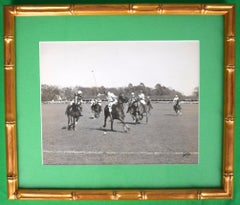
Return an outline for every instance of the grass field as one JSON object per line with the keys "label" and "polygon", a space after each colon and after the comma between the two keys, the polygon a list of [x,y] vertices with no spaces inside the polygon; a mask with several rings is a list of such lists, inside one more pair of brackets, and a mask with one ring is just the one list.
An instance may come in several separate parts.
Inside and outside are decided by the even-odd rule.
{"label": "grass field", "polygon": [[182,104],[182,115],[178,116],[173,112],[172,104],[166,103],[153,103],[153,108],[147,124],[144,118],[140,124],[133,124],[130,115],[126,114],[126,121],[130,129],[127,133],[123,132],[122,124],[114,120],[114,132],[110,131],[110,123],[108,120],[106,129],[102,129],[103,121],[103,112],[98,119],[93,119],[89,104],[83,104],[83,115],[76,126],[76,131],[69,131],[67,128],[67,117],[65,114],[66,104],[42,104],[42,130],[43,164],[50,165],[62,164],[69,165],[92,164],[193,164],[198,163],[198,104]]}

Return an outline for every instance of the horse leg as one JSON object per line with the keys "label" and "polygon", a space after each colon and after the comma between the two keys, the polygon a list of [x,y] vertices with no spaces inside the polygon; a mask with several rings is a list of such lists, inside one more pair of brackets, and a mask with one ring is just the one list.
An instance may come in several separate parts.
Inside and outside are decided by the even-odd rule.
{"label": "horse leg", "polygon": [[143,118],[143,111],[144,107],[143,109],[144,104],[143,106],[141,102],[138,107],[137,113],[138,115],[138,120],[140,120],[140,122]]}
{"label": "horse leg", "polygon": [[152,107],[150,103],[147,108],[147,112],[150,116],[151,115],[151,111]]}
{"label": "horse leg", "polygon": [[177,113],[176,106],[174,104],[173,108],[175,112],[176,113]]}
{"label": "horse leg", "polygon": [[68,115],[68,130],[72,129],[71,128],[71,116]]}
{"label": "horse leg", "polygon": [[113,118],[111,113],[110,114],[111,127],[111,131],[113,131]]}
{"label": "horse leg", "polygon": [[181,113],[181,109],[180,105],[178,105],[177,110],[177,114],[179,115],[183,114]]}
{"label": "horse leg", "polygon": [[136,125],[137,122],[136,117],[135,118],[134,114],[131,114],[133,121]]}
{"label": "horse leg", "polygon": [[137,111],[134,115],[134,123],[137,124],[138,124],[139,120]]}
{"label": "horse leg", "polygon": [[74,116],[73,119],[72,126],[74,131],[75,131],[76,119]]}
{"label": "horse leg", "polygon": [[111,117],[111,131],[113,131],[113,119]]}
{"label": "horse leg", "polygon": [[179,110],[181,116],[182,114],[182,110],[181,112],[182,109],[180,105],[179,104]]}
{"label": "horse leg", "polygon": [[146,120],[147,118],[147,105],[143,105],[142,116],[142,120],[144,116],[144,113],[146,113]]}
{"label": "horse leg", "polygon": [[146,123],[148,123],[148,109],[147,105],[144,105],[143,110],[142,116],[143,115],[144,117],[144,113],[146,118]]}
{"label": "horse leg", "polygon": [[78,114],[75,118],[74,116],[76,126],[80,117],[81,113],[79,111],[79,116]]}
{"label": "horse leg", "polygon": [[146,111],[146,123],[148,123],[148,113]]}
{"label": "horse leg", "polygon": [[126,131],[130,130],[130,128],[125,122],[123,119],[119,119],[119,120],[123,125],[124,132],[128,132]]}
{"label": "horse leg", "polygon": [[132,107],[130,110],[130,113],[134,123],[137,124],[137,116],[136,112]]}
{"label": "horse leg", "polygon": [[106,122],[109,115],[108,105],[106,105],[104,109],[104,123],[103,127],[105,128],[106,126]]}
{"label": "horse leg", "polygon": [[124,132],[126,132],[130,130],[130,127],[124,122],[123,121],[123,126]]}
{"label": "horse leg", "polygon": [[105,128],[106,127],[106,123],[108,116],[105,115],[104,118],[104,123],[103,127]]}
{"label": "horse leg", "polygon": [[71,118],[70,128],[73,129],[73,123],[74,117],[72,115]]}

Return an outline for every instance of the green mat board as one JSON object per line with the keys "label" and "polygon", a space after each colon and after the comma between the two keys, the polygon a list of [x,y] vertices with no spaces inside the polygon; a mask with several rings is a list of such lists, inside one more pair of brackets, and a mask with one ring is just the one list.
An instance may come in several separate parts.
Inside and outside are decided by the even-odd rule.
{"label": "green mat board", "polygon": [[[218,138],[222,135],[222,108],[223,72],[222,74],[223,62],[218,61],[223,57],[223,38],[220,34],[223,30],[222,17],[201,17],[195,16],[190,18],[186,16],[176,17],[167,17],[161,16],[161,22],[157,16],[120,17],[114,16],[109,17],[103,16],[101,17],[83,17],[79,19],[74,17],[17,17],[16,25],[17,35],[16,43],[17,67],[17,97],[18,139],[19,185],[24,188],[40,187],[61,188],[131,188],[152,187],[156,188],[173,187],[219,187],[221,183],[221,168],[222,138]],[[200,40],[200,80],[200,133],[199,148],[200,156],[198,165],[138,165],[130,166],[125,165],[105,166],[41,166],[41,137],[39,64],[39,41],[70,41],[134,40]],[[70,202],[62,201],[7,201],[6,170],[6,157],[4,121],[4,81],[3,69],[0,70],[0,134],[0,161],[1,165],[0,176],[0,204],[33,204],[110,204],[114,203],[123,204],[187,204],[239,204],[239,166],[238,162],[239,150],[239,113],[236,111],[235,146],[235,179],[234,200],[188,201],[121,201],[115,202],[107,201],[74,201]],[[55,0],[47,1],[17,1],[3,0],[0,5],[2,10],[3,4],[69,3],[103,3],[98,1],[59,1]],[[240,4],[236,0],[228,1],[212,1],[195,1],[194,3],[235,3],[239,8]],[[239,93],[239,74],[237,69],[236,74],[236,93]],[[163,3],[192,3],[191,1],[175,1]],[[98,36],[93,30],[98,24]],[[239,39],[239,27],[237,27],[237,42]],[[236,94],[236,105],[239,101],[239,94]],[[3,66],[3,55],[0,59],[1,68]],[[0,28],[1,39],[3,37],[3,28]],[[238,56],[239,46],[238,43],[236,49]],[[104,1],[108,3],[118,3],[113,1]],[[1,10],[1,20],[3,25],[3,16]],[[240,65],[238,57],[236,68]],[[127,4],[134,1],[122,1]],[[0,44],[3,52],[3,44],[1,40]],[[27,109],[31,116],[25,114]],[[237,7],[237,15],[239,18],[239,11]],[[236,25],[240,23],[238,17]],[[147,23],[151,19],[152,24]],[[27,105],[31,102],[31,106]]]}

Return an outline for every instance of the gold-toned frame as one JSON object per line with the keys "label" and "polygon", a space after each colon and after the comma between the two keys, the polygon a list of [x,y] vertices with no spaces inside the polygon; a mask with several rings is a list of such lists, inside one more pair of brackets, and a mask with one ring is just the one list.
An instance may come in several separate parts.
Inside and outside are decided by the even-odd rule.
{"label": "gold-toned frame", "polygon": [[[111,4],[83,5],[45,5],[23,6],[5,6],[4,11],[4,60],[5,82],[5,118],[7,157],[7,169],[8,199],[33,200],[162,200],[190,200],[195,199],[199,200],[210,199],[229,199],[233,197],[233,187],[234,129],[235,73],[235,9],[234,5],[224,4],[202,5],[204,4]],[[185,189],[150,189],[122,190],[98,189],[94,190],[48,189],[31,189],[19,188],[18,183],[17,143],[16,124],[17,126],[16,110],[16,105],[15,48],[15,16],[62,16],[82,15],[220,15],[224,17],[224,71],[224,98],[223,133],[222,186],[219,188],[209,188],[199,189],[195,188]]]}

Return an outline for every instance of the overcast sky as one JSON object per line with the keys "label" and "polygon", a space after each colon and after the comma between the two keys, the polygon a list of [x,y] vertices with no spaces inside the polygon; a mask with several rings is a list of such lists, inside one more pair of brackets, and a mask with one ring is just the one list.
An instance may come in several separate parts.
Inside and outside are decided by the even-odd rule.
{"label": "overcast sky", "polygon": [[147,86],[154,88],[157,83],[181,92],[186,95],[192,94],[194,88],[199,86],[199,67],[200,60],[199,52],[200,48],[199,41],[77,41],[75,42],[65,41],[59,42],[40,42],[40,74],[41,84],[57,85],[62,87],[69,86],[82,86],[86,87],[93,86],[118,87],[124,87],[131,83],[136,86],[143,82]]}

